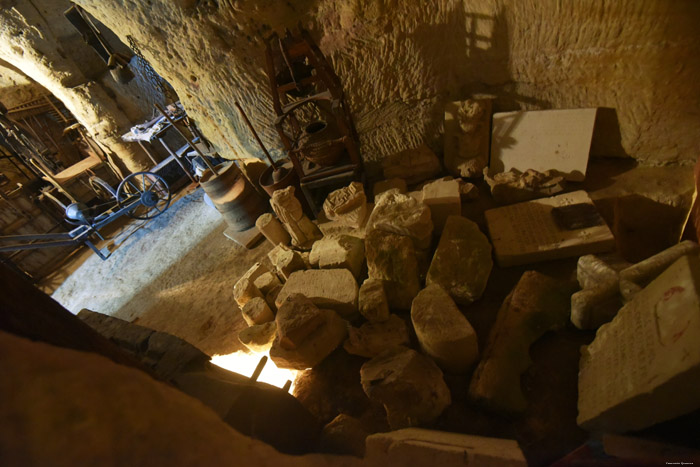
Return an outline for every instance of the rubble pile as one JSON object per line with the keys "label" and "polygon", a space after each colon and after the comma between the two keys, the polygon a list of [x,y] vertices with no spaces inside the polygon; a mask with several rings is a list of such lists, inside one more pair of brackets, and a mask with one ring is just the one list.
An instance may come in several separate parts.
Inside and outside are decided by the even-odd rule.
{"label": "rubble pile", "polygon": [[[455,398],[479,409],[509,415],[524,413],[530,405],[520,380],[531,366],[530,347],[547,332],[601,329],[581,358],[579,422],[584,428],[622,431],[641,428],[700,406],[689,398],[668,399],[670,392],[697,375],[700,348],[683,337],[699,333],[700,317],[696,291],[698,244],[685,241],[640,263],[630,264],[614,253],[614,235],[587,192],[565,182],[582,180],[586,166],[578,149],[567,148],[578,158],[570,171],[557,162],[549,169],[523,169],[507,164],[520,149],[515,145],[489,161],[489,137],[500,137],[501,128],[491,129],[491,99],[482,98],[450,103],[446,106],[444,162],[426,145],[400,152],[382,161],[383,179],[373,184],[374,203],[368,203],[364,185],[358,181],[330,192],[315,224],[302,211],[292,189],[273,195],[271,203],[277,216],[262,215],[257,225],[274,246],[268,256],[270,268],[257,263],[234,285],[234,297],[250,327],[239,333],[239,340],[252,351],[268,351],[274,362],[282,368],[307,369],[316,367],[333,352],[342,352],[366,359],[358,376],[368,400],[383,406],[391,430],[434,423]],[[327,425],[328,444],[360,456],[368,433],[354,417],[343,413]],[[508,295],[489,311],[481,307],[494,271],[520,265],[529,265]],[[627,375],[616,366],[635,367],[633,354],[620,347],[627,331],[650,320],[655,308],[659,335],[637,335],[646,366]],[[578,257],[576,279],[543,274],[536,263]],[[687,342],[688,360],[679,367],[661,369],[664,358],[680,351],[676,341]],[[494,316],[489,329],[471,324],[476,309]],[[620,371],[610,384],[600,385],[598,380],[612,371]],[[464,216],[483,203],[482,217]],[[614,385],[626,383],[621,378],[635,383],[622,392]],[[634,379],[644,374],[660,378],[654,382]],[[503,113],[498,124],[511,121],[513,115]],[[647,406],[651,399],[669,415]],[[461,387],[462,394],[451,394],[452,387]],[[532,117],[549,121],[551,114]],[[345,431],[352,440],[342,443]],[[442,163],[450,175],[444,177]]]}

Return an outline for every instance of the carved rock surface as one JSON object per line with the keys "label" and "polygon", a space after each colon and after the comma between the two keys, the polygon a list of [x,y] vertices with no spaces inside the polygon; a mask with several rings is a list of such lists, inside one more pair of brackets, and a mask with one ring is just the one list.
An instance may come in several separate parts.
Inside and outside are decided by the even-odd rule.
{"label": "carved rock surface", "polygon": [[441,169],[440,161],[432,150],[423,144],[416,148],[402,151],[385,158],[382,160],[383,174],[386,179],[397,178],[404,179],[408,185],[415,184],[434,177],[440,173]]}
{"label": "carved rock surface", "polygon": [[392,430],[434,421],[451,402],[451,396],[440,369],[431,359],[411,349],[403,347],[396,347],[380,354],[364,364],[361,369],[361,383],[366,394],[372,400],[383,404],[387,412],[388,421]]}
{"label": "carved rock surface", "polygon": [[353,227],[361,227],[367,214],[367,200],[362,183],[358,182],[353,182],[346,187],[341,188],[330,193],[324,202],[323,207],[324,212],[327,218]]}
{"label": "carved rock surface", "polygon": [[447,169],[452,175],[459,177],[482,177],[482,170],[488,165],[490,150],[492,99],[466,99],[468,100],[451,102],[445,105],[444,138],[444,162]]}
{"label": "carved rock surface", "polygon": [[368,221],[367,232],[378,230],[407,236],[412,239],[417,249],[429,248],[432,237],[433,227],[430,210],[427,206],[408,195],[403,195],[394,191],[390,191],[381,195],[375,202],[375,206]]}
{"label": "carved rock surface", "polygon": [[410,344],[408,329],[406,323],[396,315],[392,314],[386,321],[380,322],[368,322],[357,328],[353,327],[349,328],[349,336],[343,346],[348,353],[369,358],[375,357],[382,352],[397,346],[406,345]]}
{"label": "carved rock surface", "polygon": [[409,310],[413,299],[420,289],[417,258],[411,238],[378,230],[374,230],[365,238],[365,245],[369,277],[369,279],[382,280],[390,308],[395,308],[401,310]]}
{"label": "carved rock surface", "polygon": [[306,297],[318,307],[334,310],[341,316],[348,319],[354,318],[358,310],[358,295],[359,289],[354,277],[348,269],[325,269],[321,270],[313,270],[297,271],[290,276],[277,297],[276,304],[278,309],[290,295],[300,294]]}
{"label": "carved rock surface", "polygon": [[422,290],[413,301],[411,309],[411,319],[422,350],[429,356],[445,371],[452,373],[462,373],[468,370],[478,359],[478,340],[474,329],[444,289],[438,285],[433,284]]}
{"label": "carved rock surface", "polygon": [[437,284],[443,287],[458,304],[467,305],[480,298],[486,286],[493,264],[491,256],[491,246],[487,238],[479,229],[476,223],[459,216],[450,216],[447,221],[434,256],[430,265],[426,280],[427,285]]}

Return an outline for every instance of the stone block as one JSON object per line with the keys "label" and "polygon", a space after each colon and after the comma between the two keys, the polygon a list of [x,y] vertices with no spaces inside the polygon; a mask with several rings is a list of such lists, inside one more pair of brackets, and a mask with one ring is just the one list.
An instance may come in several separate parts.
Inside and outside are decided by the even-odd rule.
{"label": "stone block", "polygon": [[330,453],[344,455],[350,455],[358,457],[363,457],[365,453],[365,440],[369,434],[363,427],[361,422],[354,417],[344,414],[340,414],[326,425],[322,431],[320,441],[320,451]]}
{"label": "stone block", "polygon": [[254,284],[264,297],[273,289],[279,285],[282,285],[278,277],[274,272],[268,272],[261,275],[255,279]]}
{"label": "stone block", "polygon": [[395,466],[410,467],[429,466],[452,467],[527,467],[527,462],[516,440],[501,439],[415,428],[406,428],[390,432],[374,434],[367,437],[365,458],[370,466]]}
{"label": "stone block", "polygon": [[234,286],[234,298],[241,310],[249,300],[255,297],[262,297],[261,292],[255,287],[254,282],[258,277],[265,273],[269,272],[269,269],[259,261],[252,266],[248,270],[237,282]]}
{"label": "stone block", "polygon": [[359,288],[351,272],[346,269],[325,269],[321,270],[315,270],[297,271],[290,276],[277,297],[276,304],[278,309],[290,295],[301,294],[308,298],[318,307],[333,310],[346,319],[352,319],[356,316],[358,309],[358,298]]}
{"label": "stone block", "polygon": [[478,187],[474,184],[465,182],[460,179],[457,181],[460,182],[459,187],[461,200],[462,202],[473,201],[478,199],[480,194]]}
{"label": "stone block", "polygon": [[364,262],[364,242],[359,238],[347,235],[334,235],[327,236],[314,243],[309,257],[309,261],[312,266],[324,269],[349,269],[356,278],[360,276]]}
{"label": "stone block", "polygon": [[277,336],[281,347],[289,350],[294,349],[301,345],[306,337],[313,332],[324,323],[324,315],[321,310],[303,295],[296,294],[288,296],[281,305],[275,320],[277,324]]}
{"label": "stone block", "polygon": [[413,243],[409,237],[376,230],[369,233],[365,241],[365,247],[369,278],[382,281],[390,308],[402,310],[409,310],[413,299],[420,289],[417,259]]}
{"label": "stone block", "polygon": [[411,320],[423,352],[435,360],[442,370],[451,373],[464,373],[477,362],[479,354],[477,336],[472,326],[456,305],[447,292],[440,285],[433,284],[424,289],[414,298],[411,309]]}
{"label": "stone block", "polygon": [[347,334],[347,322],[341,318],[332,310],[318,308],[311,301],[300,295],[293,295],[284,300],[277,312],[277,333],[270,350],[270,357],[279,368],[285,368],[302,370],[316,366],[343,342]]}
{"label": "stone block", "polygon": [[249,326],[261,324],[274,320],[274,314],[263,297],[254,297],[247,302],[241,311],[243,317]]}
{"label": "stone block", "polygon": [[400,178],[405,180],[408,185],[416,184],[428,179],[433,178],[439,174],[442,169],[439,160],[435,154],[427,145],[423,144],[417,148],[401,151],[383,159],[382,162],[383,173],[385,179]]}
{"label": "stone block", "polygon": [[407,185],[405,180],[400,178],[394,178],[386,180],[381,180],[374,183],[373,190],[373,194],[375,201],[379,195],[390,190],[397,190],[401,194],[405,194],[407,191]]}
{"label": "stone block", "polygon": [[429,247],[432,239],[433,226],[430,210],[425,204],[408,196],[393,192],[387,192],[379,197],[367,223],[367,233],[377,230],[393,233],[410,237],[417,249],[425,249]]}
{"label": "stone block", "polygon": [[348,333],[350,334],[344,344],[344,348],[348,353],[368,358],[372,358],[387,350],[397,346],[408,345],[410,342],[408,328],[405,322],[398,315],[391,314],[388,319],[382,322],[367,322],[358,328],[350,327]]}
{"label": "stone block", "polygon": [[483,168],[488,165],[490,144],[492,103],[492,99],[469,99],[462,101],[449,102],[445,105],[444,126],[444,161],[446,169],[453,175],[457,177],[481,177]]}
{"label": "stone block", "polygon": [[252,325],[238,333],[238,338],[241,343],[252,352],[257,353],[263,353],[268,352],[276,336],[277,325],[275,320],[258,325]]}
{"label": "stone block", "polygon": [[279,276],[285,280],[287,280],[292,273],[296,271],[305,269],[306,265],[300,253],[281,244],[280,244],[268,253],[268,257],[275,268]]}
{"label": "stone block", "polygon": [[527,407],[527,402],[520,387],[521,376],[531,364],[529,353],[529,347],[547,331],[564,327],[568,321],[570,297],[575,284],[557,280],[534,271],[527,271],[504,301],[497,315],[480,362],[471,379],[469,390],[470,397],[489,409],[504,413],[523,412]]}
{"label": "stone block", "polygon": [[323,211],[328,219],[334,221],[357,228],[363,225],[368,212],[367,207],[367,201],[362,183],[358,182],[352,182],[349,186],[341,188],[330,193],[324,202],[323,207]]}
{"label": "stone block", "polygon": [[451,402],[451,396],[440,369],[431,359],[411,349],[403,347],[395,347],[380,354],[364,364],[361,369],[361,381],[364,391],[371,400],[383,404],[387,413],[387,419],[392,430],[434,421]]}
{"label": "stone block", "polygon": [[436,284],[442,286],[458,304],[467,305],[480,298],[484,291],[493,265],[491,254],[491,246],[487,238],[479,229],[476,223],[460,216],[450,216],[447,221],[428,271],[426,281],[427,285]]}
{"label": "stone block", "polygon": [[448,217],[454,215],[461,216],[461,198],[459,184],[458,180],[438,180],[425,184],[422,189],[422,202],[429,207],[431,213],[431,217],[434,227],[437,232],[442,232]]}
{"label": "stone block", "polygon": [[370,322],[377,322],[386,321],[389,317],[390,313],[387,296],[385,292],[383,281],[375,279],[366,279],[360,287],[358,300],[360,313]]}
{"label": "stone block", "polygon": [[234,286],[234,299],[238,305],[241,309],[253,298],[259,297],[262,298],[262,294],[255,286],[253,280],[247,277],[242,277]]}
{"label": "stone block", "polygon": [[485,211],[487,224],[497,261],[501,267],[506,267],[565,258],[609,251],[615,247],[615,241],[611,231],[599,215],[595,206],[585,191],[581,190],[552,197],[535,200]]}
{"label": "stone block", "polygon": [[696,255],[689,255],[680,258],[641,291],[619,311],[612,321],[600,327],[593,342],[582,351],[579,373],[578,424],[587,430],[617,433],[642,429],[660,422],[674,418],[700,408],[697,389],[700,385],[700,275],[700,258]]}

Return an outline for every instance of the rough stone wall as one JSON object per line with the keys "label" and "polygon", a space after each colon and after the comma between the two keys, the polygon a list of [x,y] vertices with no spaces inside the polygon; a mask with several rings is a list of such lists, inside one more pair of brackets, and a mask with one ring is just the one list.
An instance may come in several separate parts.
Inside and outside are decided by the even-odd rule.
{"label": "rough stone wall", "polygon": [[24,102],[38,98],[41,94],[46,92],[42,87],[11,65],[1,60],[0,61],[0,101],[5,107],[9,108],[20,104]]}
{"label": "rough stone wall", "polygon": [[[62,15],[62,11],[68,8],[70,2],[45,0],[25,1],[0,1],[3,8],[0,12],[0,59],[16,68],[57,97],[95,139],[116,156],[128,170],[135,171],[145,168],[148,159],[138,145],[121,141],[120,136],[135,123],[150,116],[150,112],[138,103],[137,96],[122,88],[119,101],[115,90],[92,79],[99,71],[106,72],[106,66],[91,48],[75,38],[77,31],[70,31],[71,25]],[[132,105],[126,106],[127,101]]]}
{"label": "rough stone wall", "polygon": [[607,155],[628,155],[653,164],[695,160],[698,151],[700,115],[699,61],[695,59],[700,51],[700,3],[692,0],[618,0],[614,2],[538,0],[442,0],[419,2],[412,0],[308,0],[295,2],[212,0],[76,0],[123,39],[131,34],[155,69],[171,83],[203,131],[227,158],[260,154],[232,104],[238,99],[270,148],[281,148],[271,122],[273,114],[264,72],[263,45],[259,38],[301,22],[312,34],[332,62],[343,83],[361,140],[364,159],[373,162],[404,148],[413,147],[423,141],[440,150],[444,103],[480,92],[496,95],[495,110],[594,107],[616,108],[621,134],[621,149]]}

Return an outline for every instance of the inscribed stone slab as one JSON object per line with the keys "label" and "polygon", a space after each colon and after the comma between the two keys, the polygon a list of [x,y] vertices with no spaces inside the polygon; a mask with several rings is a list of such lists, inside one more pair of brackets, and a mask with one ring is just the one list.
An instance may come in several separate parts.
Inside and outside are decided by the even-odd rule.
{"label": "inscribed stone slab", "polygon": [[498,263],[502,267],[526,264],[608,251],[614,248],[614,238],[611,231],[602,219],[595,225],[579,228],[577,216],[568,216],[564,225],[557,222],[553,214],[556,208],[578,209],[582,207],[587,207],[583,221],[590,220],[590,214],[597,215],[593,204],[586,191],[580,190],[575,192],[516,204],[486,211],[485,216]]}

